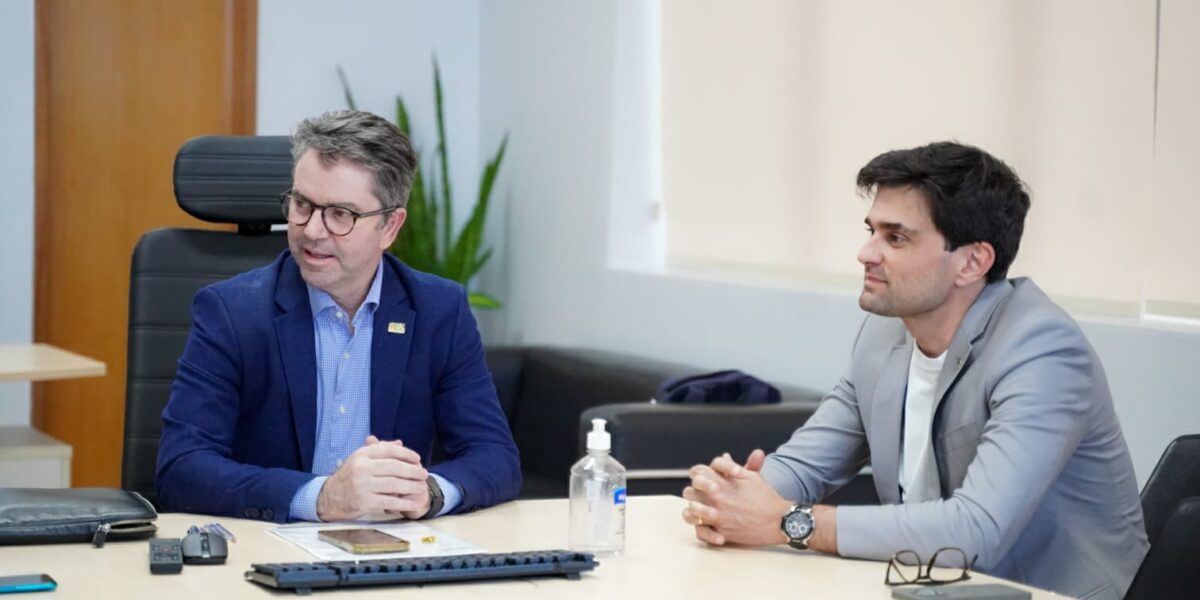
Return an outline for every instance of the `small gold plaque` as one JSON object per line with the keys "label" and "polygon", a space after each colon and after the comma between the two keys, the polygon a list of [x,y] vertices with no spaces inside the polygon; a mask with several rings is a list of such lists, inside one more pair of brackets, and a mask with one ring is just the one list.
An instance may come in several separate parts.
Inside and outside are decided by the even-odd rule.
{"label": "small gold plaque", "polygon": [[406,324],[402,322],[390,322],[388,325],[388,333],[398,334],[402,335],[406,333]]}

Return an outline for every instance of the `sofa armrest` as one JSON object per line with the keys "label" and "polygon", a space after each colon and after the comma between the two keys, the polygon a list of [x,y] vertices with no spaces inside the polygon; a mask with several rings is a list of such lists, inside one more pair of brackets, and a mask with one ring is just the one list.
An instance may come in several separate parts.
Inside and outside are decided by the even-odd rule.
{"label": "sofa armrest", "polygon": [[[688,481],[688,469],[695,464],[707,464],[716,456],[728,452],[740,463],[756,448],[771,453],[812,416],[820,402],[819,395],[801,390],[792,390],[786,397],[802,399],[771,405],[746,406],[738,405],[701,405],[634,403],[611,404],[588,409],[580,417],[580,439],[585,439],[585,432],[591,428],[590,419],[604,418],[612,438],[612,455],[626,467],[630,494],[679,494]],[[869,468],[822,501],[828,505],[873,505],[879,502]]]}
{"label": "sofa armrest", "polygon": [[592,418],[604,418],[612,437],[612,455],[630,471],[684,470],[696,464],[707,463],[726,451],[741,461],[754,449],[760,448],[770,452],[788,439],[816,410],[817,400],[753,406],[631,403],[611,404],[587,409],[580,418],[580,440],[584,440]]}
{"label": "sofa armrest", "polygon": [[525,360],[525,353],[519,348],[504,347],[486,348],[485,358],[488,368],[491,373],[501,407],[509,424],[510,430],[513,426],[517,401],[520,391]]}
{"label": "sofa armrest", "polygon": [[[649,401],[661,380],[696,372],[688,367],[609,352],[582,349],[547,347],[526,347],[518,349],[495,348],[488,351],[489,363],[495,362],[493,374],[500,389],[502,380],[512,381],[510,425],[520,453],[525,484],[524,497],[557,497],[566,495],[570,466],[579,458],[578,429],[580,414],[588,408],[615,402]],[[500,358],[517,365],[514,354],[519,355],[519,377],[501,377]],[[505,402],[506,393],[501,390],[501,402]]]}

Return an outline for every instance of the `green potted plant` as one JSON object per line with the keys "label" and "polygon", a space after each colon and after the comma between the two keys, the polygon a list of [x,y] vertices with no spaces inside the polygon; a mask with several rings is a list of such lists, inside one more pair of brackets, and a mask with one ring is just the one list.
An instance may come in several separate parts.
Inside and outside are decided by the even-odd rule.
{"label": "green potted plant", "polygon": [[[459,282],[467,288],[470,305],[475,308],[500,309],[501,303],[490,295],[472,289],[472,280],[492,256],[492,249],[484,247],[483,237],[490,196],[507,144],[506,134],[493,158],[485,165],[477,198],[470,216],[455,236],[452,231],[453,223],[452,191],[450,183],[440,71],[436,58],[433,62],[434,86],[438,143],[435,151],[440,183],[434,178],[425,179],[423,167],[418,169],[407,206],[408,217],[404,227],[389,251],[414,269],[431,273]],[[409,116],[401,96],[397,94],[395,123],[412,140]],[[345,71],[339,66],[337,70],[349,109],[357,109]],[[418,163],[423,162],[418,149]]]}

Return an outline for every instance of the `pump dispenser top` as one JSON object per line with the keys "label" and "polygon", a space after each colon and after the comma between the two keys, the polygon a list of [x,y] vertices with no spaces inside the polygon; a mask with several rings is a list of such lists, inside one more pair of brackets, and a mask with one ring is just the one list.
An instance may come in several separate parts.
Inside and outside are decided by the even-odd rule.
{"label": "pump dispenser top", "polygon": [[606,420],[601,418],[591,419],[592,429],[587,435],[587,451],[609,451],[611,447],[611,434],[605,430]]}

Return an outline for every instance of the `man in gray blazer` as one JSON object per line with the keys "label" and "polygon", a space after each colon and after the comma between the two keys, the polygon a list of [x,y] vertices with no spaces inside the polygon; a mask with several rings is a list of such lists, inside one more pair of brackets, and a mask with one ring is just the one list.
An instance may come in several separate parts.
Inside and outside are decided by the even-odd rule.
{"label": "man in gray blazer", "polygon": [[[1134,472],[1100,361],[1077,324],[1028,278],[1005,279],[1017,250],[1030,200],[1021,181],[1006,164],[979,149],[954,143],[940,143],[879,155],[858,173],[858,187],[875,198],[865,220],[869,236],[857,258],[866,267],[860,305],[868,313],[855,341],[848,370],[809,421],[769,457],[757,449],[742,466],[726,455],[692,468],[683,517],[700,539],[712,544],[783,544],[851,557],[884,560],[908,549],[926,560],[943,547],[959,547],[979,571],[1078,597],[1118,599],[1124,594],[1148,548]],[[818,503],[870,464],[882,505],[833,507]]]}

